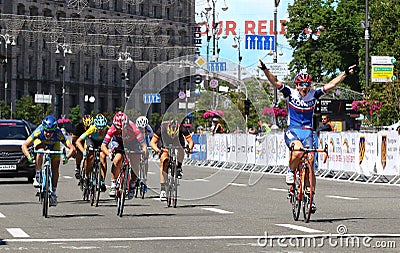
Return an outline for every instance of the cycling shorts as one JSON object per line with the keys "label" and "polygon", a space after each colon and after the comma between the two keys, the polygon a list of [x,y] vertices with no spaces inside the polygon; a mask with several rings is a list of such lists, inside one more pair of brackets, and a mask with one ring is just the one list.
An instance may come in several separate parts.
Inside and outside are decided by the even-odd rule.
{"label": "cycling shorts", "polygon": [[313,148],[317,148],[318,138],[315,132],[310,129],[301,128],[297,127],[291,127],[289,126],[284,135],[285,142],[288,148],[289,147],[290,147],[291,142],[298,140],[302,143],[303,147]]}

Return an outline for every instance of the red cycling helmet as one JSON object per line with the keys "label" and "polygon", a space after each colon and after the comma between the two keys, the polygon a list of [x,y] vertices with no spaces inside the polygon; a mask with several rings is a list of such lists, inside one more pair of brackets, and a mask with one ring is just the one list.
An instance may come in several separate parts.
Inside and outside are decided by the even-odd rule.
{"label": "red cycling helmet", "polygon": [[128,122],[128,118],[126,114],[124,112],[120,111],[116,113],[113,119],[113,124],[116,128],[120,130],[123,129]]}
{"label": "red cycling helmet", "polygon": [[303,83],[307,83],[311,84],[313,80],[311,76],[307,73],[301,73],[299,74],[295,77],[294,82],[297,84]]}

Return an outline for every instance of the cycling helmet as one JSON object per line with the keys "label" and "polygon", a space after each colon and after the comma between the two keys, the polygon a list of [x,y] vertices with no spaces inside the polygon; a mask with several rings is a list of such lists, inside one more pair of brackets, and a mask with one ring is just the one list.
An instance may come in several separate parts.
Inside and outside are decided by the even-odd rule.
{"label": "cycling helmet", "polygon": [[42,123],[43,129],[47,132],[54,132],[57,128],[58,127],[57,120],[54,116],[47,116],[43,119]]}
{"label": "cycling helmet", "polygon": [[107,124],[107,120],[106,117],[101,114],[98,114],[95,118],[93,123],[96,128],[100,130],[104,129],[105,128]]}
{"label": "cycling helmet", "polygon": [[172,137],[178,135],[179,131],[179,125],[177,121],[178,120],[172,120],[168,122],[167,127],[167,134]]}
{"label": "cycling helmet", "polygon": [[87,128],[93,124],[93,117],[90,115],[85,115],[82,119],[82,121],[85,127]]}
{"label": "cycling helmet", "polygon": [[301,73],[299,74],[295,77],[294,82],[297,84],[306,83],[311,84],[313,80],[311,76],[307,73]]}
{"label": "cycling helmet", "polygon": [[113,124],[116,128],[120,130],[121,129],[125,127],[128,122],[128,118],[126,114],[124,112],[120,111],[116,113],[113,119]]}
{"label": "cycling helmet", "polygon": [[148,119],[144,116],[140,116],[136,119],[136,123],[137,127],[141,128],[145,128],[148,124]]}

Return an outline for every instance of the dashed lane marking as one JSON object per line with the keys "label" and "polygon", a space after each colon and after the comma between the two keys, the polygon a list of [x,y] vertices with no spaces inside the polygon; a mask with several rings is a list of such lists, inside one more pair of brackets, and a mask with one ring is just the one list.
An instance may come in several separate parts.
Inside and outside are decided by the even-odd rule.
{"label": "dashed lane marking", "polygon": [[276,191],[286,192],[287,194],[288,190],[288,189],[274,188],[268,188],[269,190]]}
{"label": "dashed lane marking", "polygon": [[201,208],[204,210],[210,211],[222,214],[231,214],[234,212],[223,210],[224,209],[212,208]]}
{"label": "dashed lane marking", "polygon": [[244,187],[248,185],[245,184],[235,183],[229,183],[229,185],[236,186]]}
{"label": "dashed lane marking", "polygon": [[31,237],[26,233],[20,228],[7,228],[7,231],[14,237],[22,238]]}
{"label": "dashed lane marking", "polygon": [[358,200],[359,198],[350,197],[342,196],[330,195],[328,195],[325,197],[338,199],[351,200]]}
{"label": "dashed lane marking", "polygon": [[0,211],[0,218],[5,218],[5,217]]}
{"label": "dashed lane marking", "polygon": [[319,233],[324,232],[324,231],[313,229],[301,226],[290,224],[275,224],[275,225],[283,227],[285,227],[297,230],[304,232],[311,233]]}

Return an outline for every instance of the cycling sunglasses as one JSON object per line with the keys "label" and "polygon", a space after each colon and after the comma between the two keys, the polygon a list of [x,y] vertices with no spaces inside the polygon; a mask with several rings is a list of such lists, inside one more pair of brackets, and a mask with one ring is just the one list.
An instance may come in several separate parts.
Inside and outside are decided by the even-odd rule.
{"label": "cycling sunglasses", "polygon": [[44,128],[44,131],[48,133],[54,133],[56,129],[57,128]]}
{"label": "cycling sunglasses", "polygon": [[310,85],[311,84],[307,82],[304,82],[296,84],[301,87],[309,87]]}

